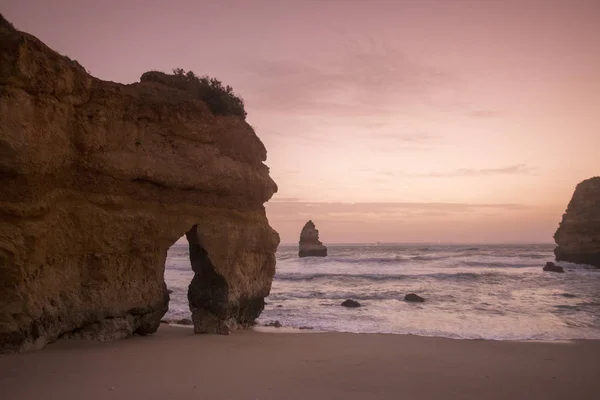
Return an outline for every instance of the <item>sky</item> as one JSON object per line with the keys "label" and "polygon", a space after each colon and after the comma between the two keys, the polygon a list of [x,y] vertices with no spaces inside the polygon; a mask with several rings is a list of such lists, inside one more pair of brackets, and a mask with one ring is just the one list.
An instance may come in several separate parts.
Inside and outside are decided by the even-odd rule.
{"label": "sky", "polygon": [[124,83],[136,82],[145,70],[169,71],[177,67],[217,77],[245,98],[248,120],[268,149],[267,165],[280,190],[266,206],[269,222],[280,233],[283,244],[297,242],[301,228],[309,218],[315,222],[325,243],[407,242],[412,243],[487,243],[550,242],[577,183],[600,173],[600,1],[594,0],[302,0],[204,1],[102,0],[0,0],[0,12],[19,29],[35,35],[55,50],[79,61],[94,77]]}

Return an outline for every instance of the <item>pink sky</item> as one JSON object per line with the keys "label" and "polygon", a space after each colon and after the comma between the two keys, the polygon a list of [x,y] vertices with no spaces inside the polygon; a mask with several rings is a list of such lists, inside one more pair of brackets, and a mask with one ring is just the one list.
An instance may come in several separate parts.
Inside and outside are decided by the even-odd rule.
{"label": "pink sky", "polygon": [[295,242],[306,219],[315,221],[324,242],[550,242],[577,182],[600,173],[600,1],[425,0],[181,1],[2,0],[0,12],[19,29],[32,33],[56,50],[77,60],[98,78],[126,83],[137,81],[144,71],[155,69],[166,71],[179,67],[213,75],[234,87],[246,100],[249,121],[270,151],[267,162],[280,189],[267,207],[270,223],[280,232],[283,242]]}

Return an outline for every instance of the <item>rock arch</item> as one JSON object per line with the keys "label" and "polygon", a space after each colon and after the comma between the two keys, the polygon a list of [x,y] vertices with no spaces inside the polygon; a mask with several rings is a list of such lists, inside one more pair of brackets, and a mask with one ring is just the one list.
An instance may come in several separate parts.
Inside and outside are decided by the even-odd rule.
{"label": "rock arch", "polygon": [[[39,348],[61,336],[86,337],[105,340],[155,332],[168,306],[168,294],[164,282],[164,264],[168,248],[186,232],[192,246],[199,285],[209,297],[192,294],[199,331],[220,332],[251,324],[264,305],[275,270],[275,252],[280,238],[268,224],[263,204],[278,190],[265,164],[267,150],[252,129],[241,117],[214,115],[205,104],[184,91],[151,81],[127,85],[102,81],[89,75],[79,64],[54,52],[33,36],[17,31],[0,17],[0,352]],[[208,277],[206,258],[216,276]]]}

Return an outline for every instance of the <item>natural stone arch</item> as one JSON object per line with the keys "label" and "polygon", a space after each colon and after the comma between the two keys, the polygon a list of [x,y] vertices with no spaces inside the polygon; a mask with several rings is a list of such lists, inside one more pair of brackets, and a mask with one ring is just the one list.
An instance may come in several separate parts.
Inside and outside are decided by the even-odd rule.
{"label": "natural stone arch", "polygon": [[[155,82],[143,82],[127,85],[102,81],[91,76],[79,64],[53,51],[33,36],[15,30],[0,16],[0,193],[0,352],[39,348],[61,336],[84,337],[105,340],[155,332],[167,310],[169,298],[164,281],[164,265],[169,246],[195,226],[195,255],[201,247],[209,258],[213,270],[226,281],[226,294],[219,294],[218,301],[193,303],[202,314],[202,327],[210,317],[222,327],[247,326],[260,310],[269,291],[275,268],[275,252],[280,238],[267,221],[264,205],[277,190],[266,165],[266,148],[243,118],[213,114],[209,108],[190,93]],[[202,330],[223,332],[223,328]]]}

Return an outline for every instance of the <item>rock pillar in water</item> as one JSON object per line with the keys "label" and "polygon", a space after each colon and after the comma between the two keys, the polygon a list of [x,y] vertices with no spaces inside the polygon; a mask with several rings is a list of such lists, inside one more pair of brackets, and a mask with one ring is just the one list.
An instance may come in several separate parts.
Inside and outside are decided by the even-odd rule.
{"label": "rock pillar in water", "polygon": [[299,257],[309,257],[314,256],[319,257],[323,257],[327,256],[327,248],[322,243],[319,239],[319,233],[314,224],[310,219],[302,229],[300,237],[299,246]]}

